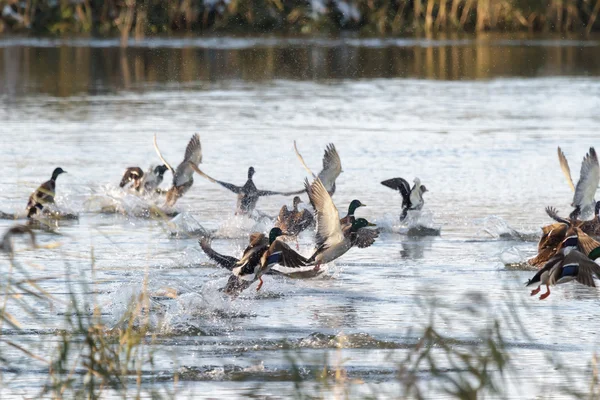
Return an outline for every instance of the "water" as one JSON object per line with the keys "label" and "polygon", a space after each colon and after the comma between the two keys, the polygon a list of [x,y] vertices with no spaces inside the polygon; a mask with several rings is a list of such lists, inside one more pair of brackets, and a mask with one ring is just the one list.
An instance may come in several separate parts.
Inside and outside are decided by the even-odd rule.
{"label": "water", "polygon": [[[146,369],[147,387],[160,386],[149,378],[164,378],[171,389],[173,371],[181,372],[178,389],[182,395],[240,396],[253,389],[264,395],[286,396],[294,391],[286,347],[302,359],[306,368],[343,357],[350,376],[364,381],[381,393],[396,393],[394,370],[429,319],[428,301],[433,299],[451,308],[452,319],[435,321],[439,331],[468,345],[478,343],[469,325],[481,328],[507,310],[525,323],[530,336],[505,332],[516,371],[509,390],[514,398],[558,395],[557,386],[572,383],[586,390],[590,377],[587,366],[598,347],[597,289],[571,284],[560,286],[544,303],[530,296],[523,284],[533,273],[505,268],[502,260],[534,256],[535,242],[500,237],[510,227],[535,238],[540,227],[550,222],[543,207],[554,204],[566,216],[572,196],[558,165],[556,147],[563,147],[576,178],[582,156],[599,138],[600,73],[597,41],[513,40],[502,38],[448,40],[283,40],[269,39],[148,40],[122,52],[114,41],[15,39],[0,41],[0,156],[5,167],[0,186],[1,212],[22,212],[30,193],[59,165],[69,172],[58,179],[57,206],[80,215],[78,222],[62,222],[51,232],[38,233],[41,244],[60,244],[60,248],[29,250],[18,240],[17,259],[35,279],[56,299],[51,304],[25,296],[41,316],[17,315],[25,332],[6,330],[11,341],[47,349],[57,344],[70,292],[101,305],[107,327],[117,323],[132,296],[140,293],[145,283],[154,296],[152,316],[155,348],[155,370]],[[218,291],[229,277],[202,253],[195,238],[174,238],[170,234],[179,225],[125,215],[100,213],[101,206],[114,205],[129,211],[146,203],[116,187],[125,168],[159,163],[151,142],[155,133],[164,156],[173,164],[178,163],[192,133],[200,132],[204,156],[202,170],[216,178],[242,185],[249,165],[255,166],[257,187],[283,191],[300,189],[306,174],[293,152],[294,139],[308,164],[318,171],[325,144],[335,142],[344,164],[334,199],[341,211],[354,197],[369,205],[357,213],[385,228],[379,240],[369,249],[355,249],[328,267],[320,279],[298,280],[267,277],[260,293],[251,288],[233,303]],[[268,229],[270,222],[234,218],[235,195],[197,176],[193,187],[175,206],[187,219],[217,233],[212,246],[219,252],[239,256],[251,231]],[[408,237],[398,222],[400,196],[378,182],[395,176],[419,177],[428,189],[422,220],[442,230],[439,237]],[[2,392],[6,395],[36,394],[47,378],[43,363],[26,360],[18,350],[2,346],[19,375],[4,371]],[[259,200],[260,211],[271,216],[292,199],[275,196]],[[312,239],[307,233],[299,239],[303,254],[312,252]],[[484,316],[468,319],[464,313],[475,303],[480,306]],[[573,377],[555,371],[551,360],[563,361]],[[339,353],[333,344],[346,334],[349,348]],[[472,292],[484,292],[488,303],[473,298]],[[170,291],[178,293],[174,300],[163,296]],[[1,220],[0,231],[14,222]],[[370,389],[357,384],[359,393]]]}

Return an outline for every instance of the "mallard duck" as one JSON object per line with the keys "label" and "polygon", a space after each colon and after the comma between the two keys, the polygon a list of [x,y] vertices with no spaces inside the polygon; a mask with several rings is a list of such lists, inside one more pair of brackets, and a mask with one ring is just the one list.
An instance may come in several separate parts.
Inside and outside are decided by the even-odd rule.
{"label": "mallard duck", "polygon": [[173,186],[167,191],[166,198],[166,206],[173,206],[179,198],[183,196],[190,188],[193,184],[193,175],[199,164],[202,163],[202,151],[200,137],[196,132],[191,138],[186,148],[184,159],[178,166],[176,170],[173,169],[169,163],[165,161],[158,147],[157,143],[156,134],[154,137],[154,144],[157,154],[164,164],[173,174]]}
{"label": "mallard duck", "polygon": [[[237,267],[240,261],[237,258],[221,254],[212,249],[210,239],[206,237],[202,237],[199,241],[200,246],[207,256],[217,263],[219,265],[232,272],[235,267]],[[226,293],[235,297],[239,295],[245,289],[252,285],[253,281],[240,278],[236,275],[232,274],[229,278],[227,283],[223,290]],[[270,269],[262,272],[265,274],[272,275],[273,274],[290,277],[312,278],[320,274],[320,272],[312,270],[304,271],[293,273],[285,273],[274,269]],[[256,241],[256,236],[250,234],[249,247]]]}
{"label": "mallard duck", "polygon": [[349,249],[355,245],[359,247],[368,247],[374,242],[373,232],[364,228],[376,225],[369,222],[363,218],[357,219],[343,229],[340,219],[338,210],[335,206],[331,197],[324,186],[318,178],[311,184],[305,179],[305,187],[311,201],[315,205],[317,224],[316,242],[317,250],[308,261],[316,264],[317,271],[322,264],[328,263],[344,255]]}
{"label": "mallard duck", "polygon": [[145,174],[140,167],[131,167],[127,168],[122,178],[119,186],[122,188],[129,184],[130,184],[133,189],[138,192],[152,193],[157,191],[164,178],[164,173],[169,169],[164,165],[157,166],[151,166]]}
{"label": "mallard duck", "polygon": [[196,172],[210,181],[218,184],[238,195],[236,215],[247,215],[253,212],[260,197],[276,195],[287,196],[296,195],[304,192],[304,190],[292,192],[279,192],[263,190],[258,190],[253,181],[253,177],[255,173],[255,169],[251,166],[248,170],[248,178],[246,182],[243,186],[237,186],[233,184],[217,180],[207,175],[198,168],[195,168]]}
{"label": "mallard duck", "polygon": [[419,178],[415,178],[413,187],[411,189],[408,182],[402,178],[393,178],[381,182],[381,184],[394,190],[398,190],[402,197],[402,213],[400,217],[400,221],[404,221],[407,215],[409,210],[421,210],[424,204],[423,194],[427,192],[426,186],[422,185]]}
{"label": "mallard duck", "polygon": [[22,225],[16,225],[7,230],[7,231],[4,235],[0,244],[0,250],[9,254],[9,258],[13,256],[13,248],[11,239],[15,236],[27,234],[30,238],[31,247],[36,248],[37,246],[35,233],[28,226]]}
{"label": "mallard duck", "polygon": [[53,172],[50,180],[46,181],[40,186],[30,195],[27,206],[27,214],[28,218],[33,217],[37,212],[42,210],[45,204],[55,203],[54,202],[56,187],[56,179],[60,174],[67,173],[62,168],[58,167]]}
{"label": "mallard duck", "polygon": [[276,227],[271,229],[268,239],[263,233],[256,233],[251,236],[251,240],[242,257],[236,264],[232,271],[233,274],[244,280],[251,281],[260,280],[256,291],[260,290],[263,284],[262,275],[270,271],[274,265],[279,264],[288,268],[297,268],[307,265],[307,259],[293,250],[285,243],[277,239],[284,234],[281,229]]}
{"label": "mallard duck", "polygon": [[288,236],[296,238],[303,231],[311,226],[315,223],[313,214],[306,209],[301,211],[298,209],[298,205],[302,203],[301,197],[297,196],[293,200],[293,207],[291,211],[285,204],[281,209],[276,222],[276,226],[286,232]]}
{"label": "mallard duck", "polygon": [[587,234],[596,237],[600,236],[600,201],[595,203],[594,211],[594,215],[593,219],[584,221],[576,219],[579,215],[579,210],[577,207],[570,215],[569,219],[563,218],[558,215],[558,211],[552,207],[547,207],[546,210],[547,213],[551,218],[560,223],[572,225],[580,229]]}
{"label": "mallard duck", "polygon": [[567,159],[560,147],[558,147],[558,155],[560,165],[569,185],[574,192],[572,205],[575,209],[571,215],[571,219],[576,219],[580,213],[584,218],[590,214],[594,208],[596,204],[594,197],[600,182],[600,167],[597,155],[594,148],[590,147],[589,151],[584,158],[581,167],[579,180],[576,186],[573,183],[569,166]]}
{"label": "mallard duck", "polygon": [[[326,147],[323,159],[323,168],[317,177],[311,172],[314,178],[319,178],[331,197],[334,194],[336,189],[336,180],[342,172],[341,160],[334,144],[330,143]],[[305,168],[310,171],[303,158],[299,152],[295,140],[294,142],[294,148],[297,156]]]}
{"label": "mallard duck", "polygon": [[355,218],[354,214],[357,209],[361,207],[366,207],[366,205],[361,202],[360,201],[355,199],[350,204],[348,208],[348,212],[347,215],[340,220],[340,223],[343,227],[349,224],[351,224],[355,222]]}
{"label": "mallard duck", "polygon": [[567,233],[567,236],[560,246],[559,252],[553,257],[536,273],[534,277],[527,282],[525,286],[538,285],[530,294],[533,296],[539,293],[542,285],[546,285],[547,291],[539,297],[541,301],[550,295],[550,286],[565,283],[574,280],[589,287],[595,287],[593,276],[600,278],[600,266],[593,261],[585,254],[578,250],[579,241],[575,228],[571,228]]}

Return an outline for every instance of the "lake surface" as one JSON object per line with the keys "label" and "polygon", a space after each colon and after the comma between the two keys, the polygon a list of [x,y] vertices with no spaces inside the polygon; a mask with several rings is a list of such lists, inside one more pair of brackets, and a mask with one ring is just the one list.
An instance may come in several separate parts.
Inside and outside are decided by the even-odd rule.
{"label": "lake surface", "polygon": [[[71,293],[101,306],[106,326],[115,326],[132,298],[146,287],[154,294],[151,314],[155,366],[147,371],[147,388],[166,386],[184,396],[241,396],[251,392],[281,398],[294,393],[289,354],[301,357],[304,370],[342,357],[349,376],[365,383],[354,385],[358,393],[398,394],[393,372],[429,321],[431,300],[452,317],[435,319],[438,331],[465,344],[477,342],[470,325],[483,329],[505,313],[521,319],[529,334],[507,329],[505,335],[514,370],[508,385],[509,398],[562,397],[564,385],[586,390],[591,380],[589,365],[598,348],[598,290],[574,284],[561,285],[542,303],[523,285],[534,273],[506,268],[503,262],[534,256],[539,228],[550,222],[543,209],[551,204],[567,215],[572,196],[558,165],[556,146],[564,149],[576,180],[583,155],[600,140],[600,41],[493,38],[430,40],[288,39],[149,39],[122,51],[112,40],[0,39],[0,154],[4,171],[0,186],[0,211],[22,213],[30,193],[60,165],[69,173],[58,178],[57,207],[80,215],[79,222],[62,222],[51,232],[38,232],[41,244],[60,244],[59,248],[30,250],[18,239],[16,259],[35,278],[50,278],[38,284],[56,299],[51,304],[24,295],[41,316],[18,314],[24,333],[3,325],[4,337],[46,353],[58,343]],[[310,167],[319,171],[324,147],[335,142],[344,166],[334,199],[342,214],[354,197],[369,205],[356,213],[377,223],[384,230],[374,246],[353,250],[325,268],[323,276],[305,281],[268,276],[260,293],[252,287],[233,302],[219,291],[229,276],[202,253],[195,238],[174,238],[170,233],[199,225],[214,232],[213,248],[225,254],[239,256],[251,231],[269,229],[273,221],[234,217],[235,195],[197,176],[193,186],[174,208],[183,214],[171,222],[98,212],[108,205],[129,211],[148,202],[117,188],[125,167],[159,164],[151,140],[155,133],[164,156],[173,164],[180,162],[187,142],[194,132],[200,133],[204,158],[201,168],[212,177],[242,185],[249,166],[255,167],[258,188],[282,191],[301,189],[306,173],[293,152],[294,139]],[[441,228],[440,237],[409,237],[399,221],[401,198],[379,182],[397,176],[421,179],[429,190],[420,223]],[[35,396],[46,381],[44,365],[3,344],[0,348],[9,361],[2,371],[2,396]],[[260,199],[258,210],[273,217],[291,198],[276,196]],[[313,241],[309,232],[300,237],[300,252],[310,255]],[[508,226],[532,237],[529,242],[505,237]],[[475,304],[483,315],[470,320],[466,311]],[[348,345],[340,352],[334,342],[345,335]],[[8,257],[0,255],[3,274],[8,272]],[[159,295],[169,289],[177,291],[176,299]],[[15,222],[0,219],[2,232]],[[554,368],[561,361],[570,374]],[[176,384],[172,380],[173,371],[181,372]],[[485,296],[474,303],[474,291]],[[167,188],[171,178],[167,172],[163,186]]]}

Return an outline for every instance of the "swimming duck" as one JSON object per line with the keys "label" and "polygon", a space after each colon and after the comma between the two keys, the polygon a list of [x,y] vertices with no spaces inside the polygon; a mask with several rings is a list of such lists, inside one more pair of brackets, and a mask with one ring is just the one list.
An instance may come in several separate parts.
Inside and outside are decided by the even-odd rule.
{"label": "swimming duck", "polygon": [[[212,249],[210,239],[206,237],[202,237],[199,241],[200,246],[207,256],[217,263],[219,265],[231,271],[238,266],[239,261],[237,258],[221,254]],[[229,277],[227,284],[222,290],[227,294],[231,295],[235,297],[239,295],[245,289],[252,285],[253,281],[243,279],[234,274]],[[293,273],[286,273],[273,269],[266,270],[263,270],[263,274],[273,274],[282,275],[288,277],[292,277],[311,278],[316,276],[320,273],[312,270]],[[256,243],[257,237],[254,235],[250,235],[249,247]]]}
{"label": "swimming duck", "polygon": [[237,186],[233,184],[217,180],[207,175],[198,168],[195,168],[196,172],[210,181],[218,184],[238,195],[236,214],[247,215],[253,212],[260,197],[276,195],[287,196],[296,195],[304,192],[304,190],[292,192],[279,192],[263,190],[258,190],[253,181],[253,177],[255,173],[255,169],[251,166],[248,170],[248,178],[244,186]]}
{"label": "swimming duck", "polygon": [[193,175],[199,164],[202,163],[202,151],[200,137],[196,132],[191,138],[186,148],[184,159],[175,170],[171,166],[162,156],[157,144],[156,134],[154,137],[154,143],[155,149],[159,157],[167,168],[173,173],[173,186],[167,191],[166,198],[166,206],[173,206],[179,198],[183,196],[190,188],[193,184]]}
{"label": "swimming duck", "polygon": [[315,205],[317,224],[316,242],[317,250],[308,261],[316,264],[316,271],[323,264],[330,262],[342,256],[352,247],[356,245],[362,248],[370,246],[374,241],[373,232],[364,228],[376,225],[369,222],[365,219],[361,218],[355,220],[343,229],[340,219],[338,210],[335,206],[331,197],[322,182],[318,178],[311,184],[305,179],[305,187],[311,201]]}
{"label": "swimming duck", "polygon": [[571,219],[576,219],[576,216],[580,214],[584,217],[588,216],[594,208],[596,204],[594,197],[600,181],[600,167],[597,155],[594,148],[590,147],[589,151],[584,158],[581,167],[579,180],[576,186],[573,183],[568,162],[565,155],[559,146],[558,149],[558,156],[560,165],[569,185],[574,192],[572,205],[575,209],[571,214]]}
{"label": "swimming duck", "polygon": [[[323,159],[323,168],[317,177],[311,171],[311,175],[315,178],[319,178],[331,197],[334,194],[336,189],[336,180],[342,172],[341,160],[334,144],[331,143],[326,146]],[[297,156],[306,169],[310,171],[303,158],[299,152],[295,140],[294,142],[294,148]]]}
{"label": "swimming duck", "polygon": [[31,247],[36,248],[37,246],[35,234],[28,226],[22,225],[16,225],[7,230],[7,231],[4,235],[0,244],[0,250],[6,252],[12,259],[13,253],[13,248],[11,240],[13,236],[28,234],[30,238]]}
{"label": "swimming duck", "polygon": [[56,179],[60,174],[67,173],[62,168],[58,167],[53,172],[50,180],[43,183],[35,192],[30,195],[27,206],[27,214],[28,218],[33,217],[37,212],[42,210],[45,204],[55,203],[54,202],[56,187]]}
{"label": "swimming duck", "polygon": [[122,188],[129,184],[130,184],[133,189],[138,192],[142,191],[148,193],[156,192],[164,178],[164,173],[169,169],[164,165],[155,166],[151,166],[145,174],[140,167],[131,167],[127,168],[122,178],[119,186]]}
{"label": "swimming duck", "polygon": [[594,275],[600,278],[600,266],[593,261],[586,255],[578,250],[578,235],[573,227],[567,233],[566,239],[561,243],[559,252],[553,257],[536,273],[534,277],[527,282],[525,286],[538,285],[530,294],[533,296],[539,293],[542,285],[546,285],[547,292],[540,296],[540,300],[547,298],[550,294],[550,286],[565,283],[574,280],[589,287],[596,287],[593,279]]}
{"label": "swimming duck", "polygon": [[347,215],[340,220],[340,223],[343,227],[349,224],[351,224],[355,222],[355,218],[354,214],[357,209],[361,207],[366,207],[366,205],[361,202],[360,201],[355,199],[350,204],[348,208],[348,212]]}
{"label": "swimming duck", "polygon": [[421,210],[424,204],[423,194],[427,192],[426,186],[422,185],[419,178],[415,178],[413,186],[411,190],[409,183],[403,178],[393,178],[381,182],[381,184],[394,190],[398,190],[402,197],[402,213],[400,217],[400,221],[404,221],[407,215],[409,210]]}
{"label": "swimming duck", "polygon": [[[301,197],[297,196],[293,198],[293,207],[291,211],[285,204],[281,209],[276,222],[276,226],[286,232],[291,237],[297,237],[303,231],[315,223],[313,214],[306,209],[301,211],[298,209],[298,205],[302,203]],[[298,243],[297,248],[298,250]]]}

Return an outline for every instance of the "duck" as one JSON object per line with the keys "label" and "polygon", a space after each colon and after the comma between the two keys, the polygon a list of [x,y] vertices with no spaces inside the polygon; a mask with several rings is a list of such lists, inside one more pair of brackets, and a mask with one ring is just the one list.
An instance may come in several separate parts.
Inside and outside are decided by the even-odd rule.
{"label": "duck", "polygon": [[59,175],[67,172],[60,167],[54,169],[51,178],[38,187],[35,192],[30,195],[26,209],[28,218],[32,218],[36,214],[44,208],[44,205],[54,203],[54,199],[56,190],[56,181]]}
{"label": "duck", "polygon": [[254,167],[250,166],[248,170],[246,183],[242,186],[237,186],[227,182],[217,180],[207,175],[198,168],[195,168],[196,172],[210,181],[218,184],[229,190],[237,195],[237,205],[235,215],[250,215],[255,209],[258,201],[260,197],[276,195],[287,196],[297,195],[303,193],[304,190],[289,192],[279,192],[264,190],[258,190],[253,181],[253,177],[255,173]]}
{"label": "duck", "polygon": [[547,291],[540,296],[540,300],[544,300],[551,294],[550,290],[550,286],[566,283],[575,280],[584,285],[591,287],[595,287],[594,276],[600,278],[600,266],[579,250],[579,240],[576,228],[570,228],[566,237],[560,245],[558,253],[549,260],[526,284],[526,286],[538,285],[536,289],[532,290],[531,297],[536,295],[540,292],[542,285],[546,286]]}
{"label": "duck", "polygon": [[569,186],[575,192],[571,206],[575,208],[570,217],[574,220],[579,215],[585,218],[590,215],[596,204],[594,197],[597,189],[600,183],[600,166],[597,154],[594,147],[590,147],[589,151],[584,157],[581,166],[579,181],[574,186],[568,162],[564,153],[560,147],[558,147],[558,156],[560,165]]}
{"label": "duck", "polygon": [[[293,208],[290,210],[287,205],[283,205],[279,213],[275,226],[288,233],[289,236],[297,239],[297,236],[306,229],[315,224],[314,216],[311,212],[305,209],[301,211],[297,207],[304,202],[302,200],[299,196],[295,196],[293,200]],[[297,251],[298,249],[298,243],[297,245]]]}
{"label": "duck", "polygon": [[322,182],[317,177],[311,185],[306,178],[305,183],[305,187],[311,201],[315,205],[317,225],[316,240],[317,251],[308,259],[308,262],[315,265],[315,270],[319,270],[321,265],[328,263],[342,256],[351,248],[355,246],[362,248],[368,247],[373,243],[378,235],[378,233],[368,232],[372,230],[365,228],[377,226],[362,218],[356,219],[345,227],[342,227],[338,211],[334,204],[332,199]]}
{"label": "duck", "polygon": [[194,182],[193,177],[194,172],[198,169],[198,165],[202,162],[202,149],[199,134],[195,133],[191,138],[187,145],[183,161],[174,170],[169,163],[165,161],[158,147],[156,135],[154,135],[154,147],[159,157],[163,163],[173,174],[173,182],[172,186],[167,192],[165,205],[170,207],[174,206],[178,199],[180,198],[190,189]]}
{"label": "duck", "polygon": [[400,221],[405,221],[409,210],[421,210],[424,204],[423,194],[427,192],[427,188],[423,185],[418,177],[413,180],[414,184],[412,189],[406,180],[402,178],[393,178],[381,182],[381,184],[394,190],[398,190],[402,197],[402,212],[400,216]]}
{"label": "duck", "polygon": [[590,220],[578,220],[579,214],[579,209],[577,208],[570,214],[569,219],[564,218],[559,216],[557,210],[553,207],[547,207],[546,210],[547,214],[553,219],[559,223],[569,224],[581,229],[582,231],[591,236],[600,237],[600,201],[596,201],[594,208],[594,217]]}
{"label": "duck", "polygon": [[0,243],[0,250],[8,254],[11,260],[14,254],[12,243],[12,237],[19,235],[29,235],[31,246],[33,248],[37,248],[36,238],[35,234],[31,228],[25,225],[15,225],[7,230],[3,236],[2,240]]}
{"label": "duck", "polygon": [[144,173],[140,167],[130,167],[126,169],[119,186],[122,188],[129,184],[136,192],[153,193],[158,191],[158,189],[164,178],[164,173],[168,170],[167,166],[163,164],[164,165],[152,166]]}
{"label": "duck", "polygon": [[[239,266],[240,260],[234,257],[221,254],[214,250],[211,245],[211,241],[209,237],[205,236],[199,239],[199,243],[201,248],[208,257],[214,261],[220,266],[233,273],[233,269]],[[243,279],[236,274],[231,274],[226,285],[221,291],[235,298],[243,291],[253,284],[253,280]],[[286,273],[270,268],[272,269],[263,270],[263,274],[268,275],[280,275],[290,277],[312,278],[320,274],[319,272],[311,270],[294,273]],[[250,235],[248,248],[256,244],[258,239],[256,234]],[[278,238],[282,238],[281,234]]]}
{"label": "duck", "polygon": [[[318,177],[326,188],[330,196],[333,196],[336,190],[336,180],[343,171],[340,157],[333,143],[329,143],[326,147],[323,158],[323,168],[316,177],[311,171],[314,178]],[[305,168],[310,171],[303,158],[299,152],[295,140],[294,142],[294,148],[297,156]]]}
{"label": "duck", "polygon": [[360,201],[356,199],[349,204],[348,211],[346,216],[340,219],[340,223],[343,227],[349,224],[351,224],[355,222],[355,218],[354,214],[357,209],[361,207],[365,207],[367,206]]}

